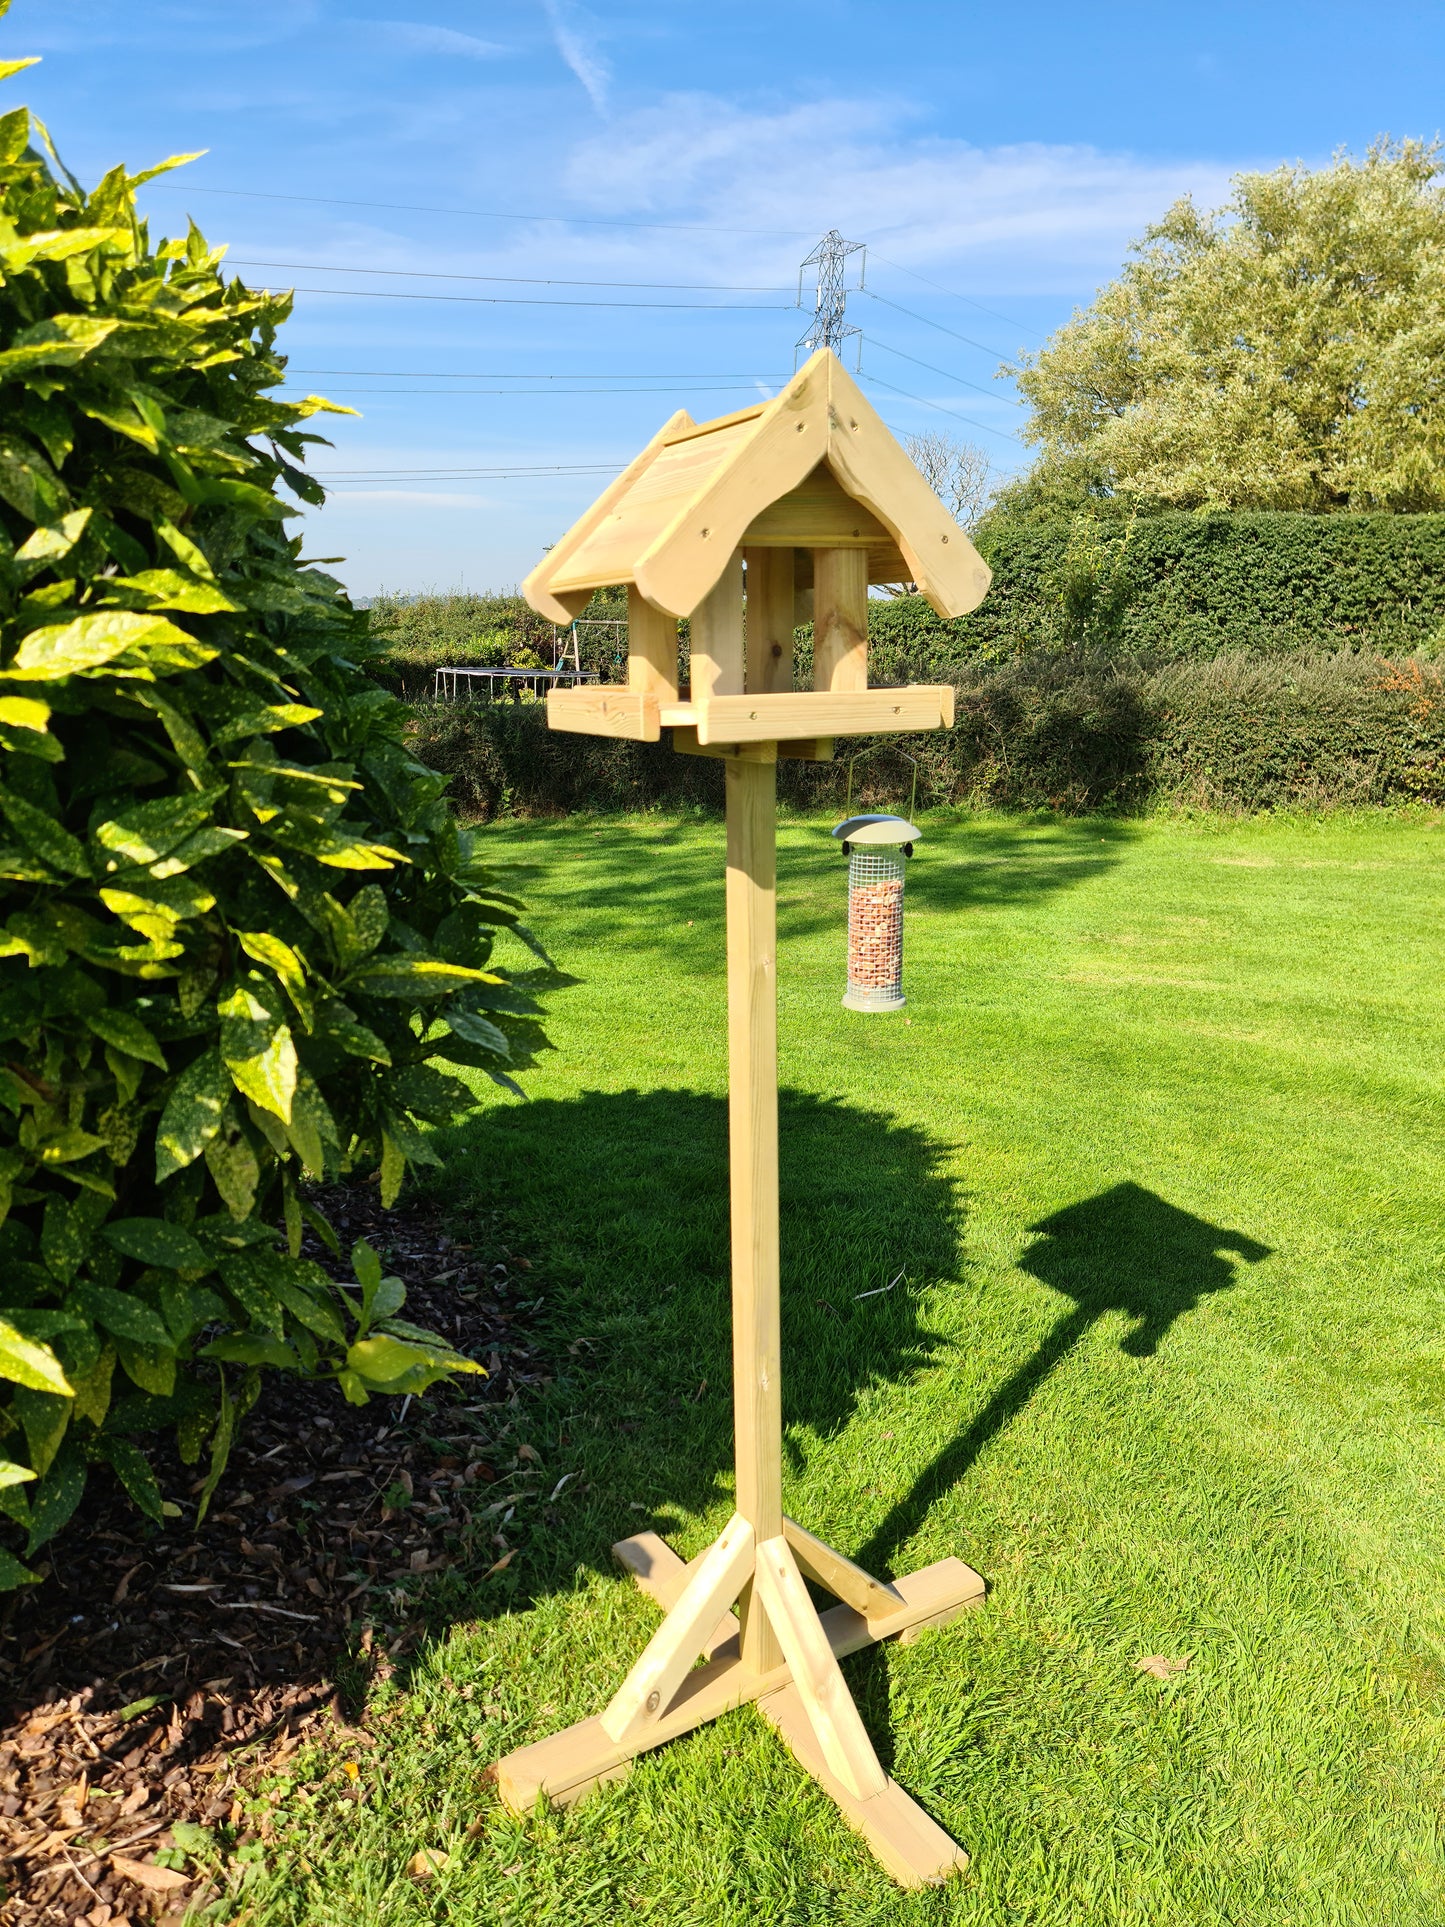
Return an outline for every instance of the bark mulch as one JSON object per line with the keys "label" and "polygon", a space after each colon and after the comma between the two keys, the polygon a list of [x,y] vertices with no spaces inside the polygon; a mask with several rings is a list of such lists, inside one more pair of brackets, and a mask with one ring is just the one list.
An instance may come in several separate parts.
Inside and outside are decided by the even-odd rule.
{"label": "bark mulch", "polygon": [[474,1576],[504,1571],[513,1554],[503,1535],[533,1452],[510,1436],[527,1390],[549,1382],[531,1330],[541,1301],[528,1264],[484,1226],[457,1243],[431,1211],[381,1212],[374,1189],[335,1187],[317,1199],[343,1242],[367,1235],[408,1289],[406,1317],[440,1331],[490,1370],[412,1401],[374,1399],[363,1408],[346,1406],[336,1388],[273,1378],[246,1422],[206,1521],[192,1523],[204,1466],[158,1465],[163,1493],[183,1510],[161,1530],[141,1518],[106,1474],[94,1473],[79,1514],[51,1548],[44,1582],[7,1596],[0,1612],[0,1922],[5,1927],[116,1927],[202,1908],[222,1891],[187,1860],[191,1850],[212,1866],[215,1844],[240,1855],[252,1838],[248,1789],[304,1743],[331,1735],[353,1748],[370,1743],[350,1701],[422,1636],[435,1589],[456,1561]]}

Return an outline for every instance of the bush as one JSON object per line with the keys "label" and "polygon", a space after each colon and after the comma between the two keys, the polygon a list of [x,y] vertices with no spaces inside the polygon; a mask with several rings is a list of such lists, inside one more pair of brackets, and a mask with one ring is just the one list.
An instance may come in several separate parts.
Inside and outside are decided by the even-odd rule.
{"label": "bush", "polygon": [[[1236,811],[1445,797],[1445,677],[1432,661],[1346,655],[1260,658],[1233,656],[1146,669],[1106,657],[1037,655],[997,666],[975,665],[959,674],[955,729],[916,737],[848,740],[832,764],[779,763],[779,796],[801,807],[843,806],[849,756],[860,756],[854,800],[868,806],[907,807],[913,772],[898,749],[918,759],[920,802],[1085,812],[1184,807]],[[455,705],[427,709],[416,716],[416,746],[429,762],[452,773],[459,807],[483,817],[647,808],[721,808],[723,775],[718,761],[677,755],[669,747],[549,733],[541,706]]]}
{"label": "bush", "polygon": [[[0,1257],[0,1507],[37,1552],[72,1514],[92,1464],[105,1462],[153,1519],[163,1503],[137,1435],[172,1429],[186,1463],[210,1447],[204,1508],[262,1368],[335,1378],[348,1399],[416,1390],[468,1362],[400,1317],[401,1291],[362,1245],[348,1290],[298,1255],[305,1220],[330,1236],[304,1197],[302,1178],[375,1171],[390,1203],[409,1164],[436,1161],[423,1126],[472,1104],[468,1084],[436,1064],[478,1068],[502,1083],[540,1040],[530,996],[488,965],[495,931],[517,919],[441,799],[444,783],[404,747],[400,707],[357,667],[373,644],[336,581],[303,561],[277,487],[319,503],[298,424],[327,403],[268,400],[284,369],[273,345],[288,304],[226,281],[200,233],[153,248],[122,169],[87,194],[36,156],[24,107],[0,118],[0,745],[6,753],[0,792]],[[0,1550],[0,1587],[34,1576]]]}
{"label": "bush", "polygon": [[[1158,660],[1238,652],[1271,653],[1355,649],[1406,655],[1445,634],[1445,515],[1240,513],[1170,513],[1100,524],[1099,549],[1124,550],[1123,575],[1128,587],[1113,615],[1111,645],[1123,654]],[[1070,632],[1066,614],[1071,548],[1077,551],[1082,533],[1078,517],[1039,522],[997,519],[979,530],[979,545],[994,572],[994,585],[980,610],[949,625],[920,616],[916,633],[932,647],[947,633],[957,637],[955,661],[970,655],[996,658],[1032,648],[1068,646],[1081,638]]]}

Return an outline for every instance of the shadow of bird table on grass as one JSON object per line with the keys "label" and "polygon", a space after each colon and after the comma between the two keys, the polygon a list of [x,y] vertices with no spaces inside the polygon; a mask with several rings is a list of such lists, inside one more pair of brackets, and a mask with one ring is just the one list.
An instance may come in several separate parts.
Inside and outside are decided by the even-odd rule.
{"label": "shadow of bird table on grass", "polygon": [[990,1442],[1011,1422],[1052,1373],[1106,1313],[1119,1312],[1134,1321],[1120,1348],[1135,1358],[1152,1358],[1176,1320],[1193,1310],[1205,1296],[1229,1288],[1236,1280],[1236,1260],[1254,1264],[1271,1255],[1271,1248],[1248,1235],[1210,1223],[1127,1180],[1094,1197],[1072,1204],[1030,1228],[1036,1240],[1018,1260],[1020,1268],[1074,1301],[1032,1353],[919,1475],[909,1493],[890,1510],[858,1557],[869,1570],[883,1569],[920,1527],[935,1501],[964,1477]]}

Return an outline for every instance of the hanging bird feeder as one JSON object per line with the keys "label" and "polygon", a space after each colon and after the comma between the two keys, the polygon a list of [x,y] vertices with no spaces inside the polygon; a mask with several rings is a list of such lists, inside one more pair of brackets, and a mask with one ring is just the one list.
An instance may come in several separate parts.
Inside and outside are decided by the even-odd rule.
{"label": "hanging bird feeder", "polygon": [[922,833],[909,820],[888,813],[851,816],[832,830],[849,859],[847,984],[843,1007],[867,1013],[900,1010],[905,1002],[902,986],[904,867]]}

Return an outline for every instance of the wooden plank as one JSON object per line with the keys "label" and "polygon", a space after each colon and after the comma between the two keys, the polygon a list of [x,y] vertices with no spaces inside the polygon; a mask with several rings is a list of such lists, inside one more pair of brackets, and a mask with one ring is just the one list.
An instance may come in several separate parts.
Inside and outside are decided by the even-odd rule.
{"label": "wooden plank", "polygon": [[742,538],[743,546],[816,548],[893,546],[889,532],[868,508],[846,493],[824,460],[797,486],[759,511],[749,524]]}
{"label": "wooden plank", "polygon": [[549,692],[547,698],[548,727],[552,730],[652,742],[660,740],[661,730],[658,699],[645,691],[601,684]]}
{"label": "wooden plank", "polygon": [[744,548],[746,568],[746,690],[761,693],[789,691],[793,688],[794,627],[795,601],[793,553],[790,548]]}
{"label": "wooden plank", "polygon": [[558,595],[553,582],[594,529],[601,524],[661,452],[671,435],[692,425],[692,419],[686,410],[678,410],[540,561],[523,582],[522,592],[535,611],[554,622],[570,622],[585,604],[576,594]]}
{"label": "wooden plank", "polygon": [[752,424],[744,422],[715,431],[707,424],[699,438],[662,447],[625,493],[616,497],[608,514],[592,526],[586,538],[550,579],[554,591],[635,580],[653,605],[677,616],[689,613],[710,585],[735,543],[718,539],[700,544],[706,567],[687,606],[679,608],[654,595],[636,573],[637,562],[707,493],[712,480],[754,436]]}
{"label": "wooden plank", "polygon": [[833,692],[805,691],[764,695],[720,696],[690,702],[684,710],[672,710],[673,722],[694,725],[703,744],[809,738],[929,730],[951,725],[955,692],[949,685]]}
{"label": "wooden plank", "polygon": [[704,745],[698,742],[696,727],[674,726],[672,732],[673,749],[678,753],[718,760],[742,760],[771,763],[776,761],[781,747],[770,741],[763,742]]}
{"label": "wooden plank", "polygon": [[837,1552],[786,1515],[783,1524],[784,1534],[802,1571],[838,1598],[868,1617],[891,1610],[897,1603],[899,1597],[893,1587],[881,1581]]}
{"label": "wooden plank", "polygon": [[720,760],[751,760],[769,762],[778,760],[829,761],[834,757],[834,739],[826,737],[746,743],[702,744],[698,741],[696,726],[676,725],[672,726],[673,749],[678,753]]}
{"label": "wooden plank", "polygon": [[867,649],[867,559],[858,550],[820,547],[814,550],[814,686],[820,692],[864,691],[868,686]]}
{"label": "wooden plank", "polygon": [[744,617],[742,557],[740,551],[731,558],[716,583],[695,609],[691,618],[691,689],[694,700],[715,695],[736,694],[744,691]]}
{"label": "wooden plank", "polygon": [[659,703],[676,701],[678,693],[678,638],[676,621],[653,608],[633,585],[629,585],[627,628],[628,660],[628,687],[653,696]]}
{"label": "wooden plank", "polygon": [[[614,1556],[632,1576],[641,1590],[667,1612],[675,1605],[700,1560],[686,1563],[655,1533],[647,1532],[613,1544],[612,1551]],[[731,1639],[736,1641],[739,1630],[738,1617],[730,1610],[721,1616],[712,1634],[704,1641],[702,1649],[710,1659]]]}
{"label": "wooden plank", "polygon": [[[779,1284],[776,961],[776,764],[730,761],[725,765],[729,1076],[730,1205],[736,1505],[760,1542],[781,1534],[781,1381]],[[781,1663],[781,1650],[750,1585],[739,1598],[743,1664],[762,1674]]]}
{"label": "wooden plank", "polygon": [[643,1731],[666,1712],[682,1680],[705,1647],[723,1612],[732,1604],[753,1567],[754,1532],[747,1520],[735,1515],[689,1577],[683,1591],[601,1716],[601,1726],[611,1740],[620,1741]]}
{"label": "wooden plank", "polygon": [[723,429],[731,428],[739,424],[756,420],[770,404],[765,402],[710,419],[703,423],[683,427],[668,436],[669,445],[713,434]]}
{"label": "wooden plank", "polygon": [[914,581],[938,614],[951,618],[968,612],[983,600],[991,581],[990,571],[966,536],[837,359],[830,356],[828,461],[848,494],[870,508],[893,537],[906,564],[905,579]]}
{"label": "wooden plank", "polygon": [[[774,1693],[791,1682],[786,1663],[762,1674],[742,1664],[737,1639],[729,1639],[711,1661],[687,1674],[665,1716],[650,1725],[646,1734],[615,1742],[603,1731],[599,1718],[590,1719],[512,1752],[496,1764],[496,1781],[501,1798],[513,1812],[530,1812],[542,1796],[563,1804],[637,1754],[675,1738],[735,1707]],[[823,1612],[818,1619],[832,1652],[840,1658],[946,1612],[954,1606],[979,1603],[985,1594],[981,1576],[955,1558],[947,1558],[895,1581],[901,1604],[893,1612],[869,1619],[842,1603]]]}
{"label": "wooden plank", "polygon": [[[829,434],[827,411],[827,353],[821,350],[759,415],[734,431],[738,438],[704,482],[638,559],[630,576],[656,606],[684,615],[695,609],[758,511],[800,483],[826,453]],[[708,447],[708,438],[681,447]]]}
{"label": "wooden plank", "polygon": [[968,1855],[890,1777],[881,1793],[861,1800],[831,1772],[816,1739],[802,1699],[794,1685],[758,1701],[758,1711],[779,1734],[797,1761],[832,1799],[846,1822],[862,1837],[891,1877],[906,1889],[940,1884],[968,1866]]}
{"label": "wooden plank", "polygon": [[785,1655],[794,1688],[798,1693],[830,1771],[860,1800],[882,1793],[887,1781],[811,1600],[787,1539],[781,1535],[757,1546],[753,1585],[755,1594],[760,1597]]}

